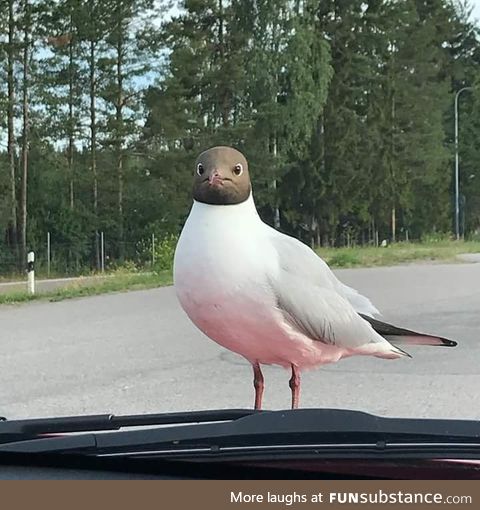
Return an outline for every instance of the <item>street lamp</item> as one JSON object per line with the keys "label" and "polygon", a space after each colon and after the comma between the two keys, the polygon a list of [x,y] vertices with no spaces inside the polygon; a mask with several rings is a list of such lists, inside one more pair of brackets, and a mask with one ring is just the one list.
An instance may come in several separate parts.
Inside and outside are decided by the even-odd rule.
{"label": "street lamp", "polygon": [[455,97],[455,225],[456,239],[459,240],[460,239],[459,226],[459,165],[458,142],[458,102],[460,94],[464,91],[468,90],[472,90],[472,87],[464,87],[456,92]]}

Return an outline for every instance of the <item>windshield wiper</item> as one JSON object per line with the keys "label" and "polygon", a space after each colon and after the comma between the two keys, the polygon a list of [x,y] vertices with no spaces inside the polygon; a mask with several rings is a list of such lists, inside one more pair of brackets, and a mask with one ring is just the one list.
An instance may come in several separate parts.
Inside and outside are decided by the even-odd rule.
{"label": "windshield wiper", "polygon": [[[34,420],[6,421],[0,423],[0,452],[75,453],[85,455],[195,459],[254,458],[283,455],[347,456],[384,455],[417,455],[421,453],[431,457],[436,452],[480,456],[480,423],[476,421],[452,420],[383,418],[361,412],[325,409],[308,409],[281,411],[256,411],[237,409],[180,413],[122,416],[104,415]],[[44,436],[52,433],[68,434],[58,437]],[[72,432],[90,432],[87,434],[67,435]],[[119,430],[127,427],[140,427],[136,430]]]}
{"label": "windshield wiper", "polygon": [[0,424],[0,441],[9,435],[35,435],[59,433],[68,433],[90,431],[99,431],[116,430],[126,427],[131,427],[208,422],[214,422],[232,420],[253,414],[258,411],[243,409],[232,409],[230,410],[212,410],[185,412],[179,412],[155,414],[127,415],[118,416],[111,414],[90,415],[16,420],[8,420],[4,417]]}

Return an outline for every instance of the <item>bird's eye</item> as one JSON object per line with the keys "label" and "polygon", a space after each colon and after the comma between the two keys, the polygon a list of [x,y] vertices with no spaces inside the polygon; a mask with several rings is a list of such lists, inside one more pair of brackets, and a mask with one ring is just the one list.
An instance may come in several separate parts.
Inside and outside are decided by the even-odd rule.
{"label": "bird's eye", "polygon": [[235,175],[239,176],[242,175],[243,171],[243,165],[239,163],[237,164],[236,164],[233,171]]}
{"label": "bird's eye", "polygon": [[205,171],[203,166],[200,162],[197,166],[197,174],[199,175],[203,175],[204,171]]}

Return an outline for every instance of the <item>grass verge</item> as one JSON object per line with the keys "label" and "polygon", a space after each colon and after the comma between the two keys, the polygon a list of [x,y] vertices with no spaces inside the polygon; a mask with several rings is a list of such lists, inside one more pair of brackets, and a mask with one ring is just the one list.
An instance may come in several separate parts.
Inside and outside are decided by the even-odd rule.
{"label": "grass verge", "polygon": [[96,281],[88,280],[85,283],[81,280],[76,281],[63,288],[49,291],[39,292],[33,295],[31,295],[24,291],[14,291],[0,295],[0,304],[14,304],[36,300],[42,300],[59,301],[72,298],[96,295],[114,292],[120,292],[153,288],[172,284],[172,275],[170,271],[164,271],[157,273],[123,273],[110,275],[106,278],[100,278]]}
{"label": "grass verge", "polygon": [[419,243],[397,243],[384,247],[326,248],[321,248],[316,251],[332,268],[390,266],[423,261],[437,261],[450,262],[454,261],[457,255],[465,253],[480,253],[480,242],[476,241],[458,242],[446,240],[442,241]]}
{"label": "grass verge", "polygon": [[[456,242],[447,240],[442,241],[419,243],[398,243],[383,247],[327,248],[321,248],[316,251],[332,268],[390,266],[423,261],[441,261],[445,262],[454,261],[456,256],[463,253],[480,253],[480,241]],[[32,296],[23,291],[13,291],[4,294],[0,293],[0,304],[13,304],[40,299],[54,301],[114,292],[121,292],[159,287],[172,284],[173,279],[171,271],[164,271],[156,273],[141,273],[118,271],[105,278],[78,280],[63,288],[50,291],[40,292]]]}

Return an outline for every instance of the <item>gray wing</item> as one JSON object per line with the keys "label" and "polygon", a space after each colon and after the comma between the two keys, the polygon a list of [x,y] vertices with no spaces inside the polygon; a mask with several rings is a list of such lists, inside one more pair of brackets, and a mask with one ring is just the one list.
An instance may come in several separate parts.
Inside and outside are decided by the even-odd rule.
{"label": "gray wing", "polygon": [[268,227],[269,228],[272,241],[281,257],[281,265],[284,270],[300,278],[310,281],[322,288],[330,288],[349,301],[355,310],[357,312],[371,317],[380,313],[367,297],[364,296],[354,289],[340,282],[323,259],[307,246],[293,237],[288,236]]}
{"label": "gray wing", "polygon": [[320,287],[309,281],[292,274],[282,269],[275,277],[270,279],[270,284],[276,298],[277,306],[284,316],[286,321],[297,331],[311,339],[335,346],[354,350],[362,346],[373,343],[384,344],[387,350],[395,349],[389,343],[374,331],[370,324],[360,317],[346,298],[340,295],[332,289]]}
{"label": "gray wing", "polygon": [[403,353],[374,331],[370,324],[359,315],[345,293],[341,285],[324,262],[310,249],[295,239],[284,236],[275,232],[272,238],[278,255],[278,272],[271,276],[269,282],[276,298],[277,306],[292,327],[313,340],[343,348],[355,350],[361,350],[368,345],[375,354],[398,355]]}

